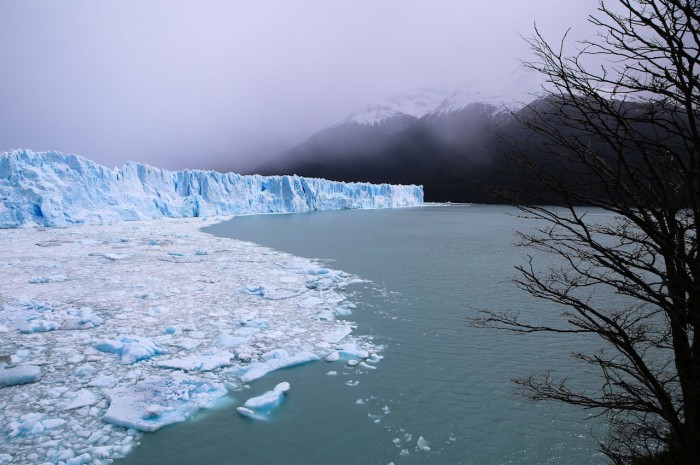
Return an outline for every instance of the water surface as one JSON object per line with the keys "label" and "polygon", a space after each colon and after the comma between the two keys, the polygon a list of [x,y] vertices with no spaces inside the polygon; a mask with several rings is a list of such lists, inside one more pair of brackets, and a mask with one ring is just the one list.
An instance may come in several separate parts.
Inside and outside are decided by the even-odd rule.
{"label": "water surface", "polygon": [[[596,423],[583,411],[549,403],[535,404],[513,395],[513,378],[554,368],[556,372],[576,374],[580,369],[566,355],[589,341],[541,335],[522,336],[471,327],[466,320],[479,309],[516,309],[539,317],[558,313],[509,284],[516,263],[522,263],[526,251],[514,246],[514,230],[532,227],[532,223],[516,217],[506,206],[434,206],[392,210],[323,212],[239,217],[206,230],[217,235],[252,241],[301,256],[328,260],[327,265],[373,281],[349,288],[358,307],[350,318],[358,324],[357,334],[373,336],[375,343],[383,345],[385,358],[375,371],[359,374],[354,369],[324,362],[271,374],[252,384],[250,390],[233,394],[235,405],[286,380],[293,386],[284,404],[270,422],[253,422],[237,415],[233,407],[216,410],[187,423],[173,426],[144,437],[141,447],[119,464],[244,464],[259,465],[302,464],[306,465],[465,464],[587,465],[602,462],[589,431]],[[418,450],[416,442],[421,435],[430,443],[430,452]],[[355,387],[345,384],[349,380],[360,381]],[[338,376],[327,376],[328,370],[337,370]]]}

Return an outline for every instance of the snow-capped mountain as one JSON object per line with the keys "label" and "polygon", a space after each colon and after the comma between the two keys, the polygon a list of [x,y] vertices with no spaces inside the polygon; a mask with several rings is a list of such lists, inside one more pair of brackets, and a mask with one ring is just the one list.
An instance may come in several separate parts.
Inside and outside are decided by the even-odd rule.
{"label": "snow-capped mountain", "polygon": [[414,92],[401,93],[388,97],[382,101],[377,103],[368,105],[355,112],[341,121],[338,125],[347,124],[353,124],[369,126],[375,126],[394,118],[409,117],[414,119],[418,119],[433,112],[451,95],[445,92],[431,89],[420,89]]}
{"label": "snow-capped mountain", "polygon": [[[269,175],[282,173],[326,177],[330,176],[347,181],[360,181],[422,184],[425,188],[427,201],[470,201],[481,200],[473,183],[465,182],[465,178],[491,165],[494,152],[492,148],[493,134],[512,120],[510,111],[522,105],[511,93],[481,92],[471,86],[460,91],[450,93],[428,90],[394,95],[376,104],[367,106],[330,127],[315,134],[306,141],[257,168],[254,172]],[[525,88],[519,86],[518,94]]]}

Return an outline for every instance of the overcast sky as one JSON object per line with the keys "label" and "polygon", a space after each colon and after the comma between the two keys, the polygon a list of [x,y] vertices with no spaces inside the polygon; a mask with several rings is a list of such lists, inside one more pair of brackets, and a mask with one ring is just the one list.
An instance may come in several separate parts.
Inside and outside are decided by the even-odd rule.
{"label": "overcast sky", "polygon": [[11,148],[52,149],[79,154],[110,167],[132,160],[167,168],[247,169],[263,158],[291,146],[360,108],[394,94],[422,87],[453,92],[468,86],[487,89],[517,68],[517,59],[528,57],[528,48],[519,35],[530,35],[534,21],[547,37],[558,38],[571,26],[573,37],[587,37],[593,33],[585,18],[595,10],[596,0],[114,0],[0,0],[0,152]]}

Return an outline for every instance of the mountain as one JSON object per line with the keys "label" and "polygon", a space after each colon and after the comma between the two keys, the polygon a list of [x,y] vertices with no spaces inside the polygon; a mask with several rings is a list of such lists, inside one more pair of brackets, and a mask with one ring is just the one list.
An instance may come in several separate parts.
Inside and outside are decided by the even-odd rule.
{"label": "mountain", "polygon": [[470,91],[464,91],[448,94],[430,90],[421,90],[415,93],[400,94],[361,109],[334,125],[317,133],[301,144],[281,154],[253,171],[262,174],[295,174],[314,177],[327,177],[344,181],[357,181],[420,184],[424,186],[427,201],[485,201],[486,197],[479,185],[487,181],[500,179],[494,161],[494,133],[512,120],[509,111],[516,103],[509,98]]}

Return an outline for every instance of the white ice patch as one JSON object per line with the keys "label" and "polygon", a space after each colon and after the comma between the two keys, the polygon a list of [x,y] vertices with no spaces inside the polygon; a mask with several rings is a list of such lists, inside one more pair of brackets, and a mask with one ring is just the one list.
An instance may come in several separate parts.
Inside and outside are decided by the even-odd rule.
{"label": "white ice patch", "polygon": [[40,413],[32,412],[20,416],[18,420],[10,422],[5,428],[6,433],[10,438],[14,438],[22,436],[38,435],[43,433],[48,430],[64,425],[66,420],[46,418],[46,416]]}
{"label": "white ice patch", "polygon": [[70,410],[93,405],[97,403],[97,398],[90,390],[86,389],[82,389],[77,391],[75,395],[71,401],[63,408],[66,410]]}
{"label": "white ice patch", "polygon": [[290,389],[290,385],[286,382],[281,382],[274,389],[259,396],[248,399],[242,407],[238,407],[237,410],[241,415],[258,420],[264,420],[268,419],[272,411],[280,405],[284,397],[284,393]]}
{"label": "white ice patch", "polygon": [[202,372],[215,370],[219,368],[226,367],[231,365],[231,359],[235,356],[228,351],[222,351],[217,353],[200,355],[201,356],[192,356],[158,361],[155,365],[162,368],[168,368],[186,371],[200,371]]}
{"label": "white ice patch", "polygon": [[112,424],[142,431],[154,431],[164,426],[178,422],[182,422],[202,408],[211,408],[216,400],[226,395],[228,390],[220,383],[210,383],[202,379],[177,373],[168,376],[156,377],[150,377],[138,382],[132,386],[107,389],[105,393],[110,404],[104,416],[104,420]]}
{"label": "white ice patch", "polygon": [[423,438],[425,437],[420,436],[417,441],[417,446],[419,450],[427,452],[431,450],[429,446],[429,442],[428,441]]}
{"label": "white ice patch", "polygon": [[[348,305],[342,289],[356,278],[306,260],[244,242],[214,237],[198,230],[214,221],[165,220],[55,229],[0,229],[0,273],[0,380],[0,450],[10,455],[13,463],[53,463],[103,465],[123,456],[136,445],[142,433],[128,427],[139,425],[145,431],[185,418],[230,390],[274,370],[309,362],[354,342],[354,348],[376,352],[376,348],[351,336],[351,322],[317,319],[318,312]],[[47,275],[47,264],[70,279],[30,285],[31,277]],[[252,284],[265,290],[265,296],[239,292]],[[316,304],[308,309],[299,303],[311,296]],[[198,255],[192,252],[201,248],[209,253]]]}
{"label": "white ice patch", "polygon": [[258,379],[273,371],[284,368],[288,368],[308,363],[319,360],[319,356],[309,352],[301,352],[291,356],[281,356],[277,358],[273,358],[266,361],[252,364],[246,367],[242,367],[239,372],[241,381],[247,383]]}
{"label": "white ice patch", "polygon": [[138,361],[145,360],[156,355],[167,353],[167,350],[160,347],[150,338],[135,336],[122,336],[115,340],[109,339],[100,341],[95,347],[99,351],[115,354],[119,356],[121,364],[132,364]]}
{"label": "white ice patch", "polygon": [[33,383],[37,381],[41,378],[41,367],[29,365],[27,366],[21,366],[10,368],[0,368],[0,387]]}

